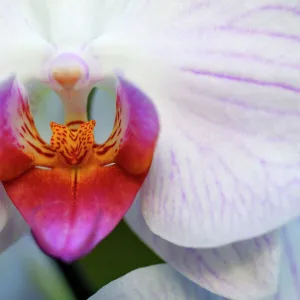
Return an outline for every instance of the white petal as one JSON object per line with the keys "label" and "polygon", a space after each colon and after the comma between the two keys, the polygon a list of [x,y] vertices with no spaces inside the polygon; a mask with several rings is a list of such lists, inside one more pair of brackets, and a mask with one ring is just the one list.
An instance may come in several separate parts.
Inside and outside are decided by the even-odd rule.
{"label": "white petal", "polygon": [[[0,221],[2,225],[0,232],[0,252],[4,251],[18,240],[24,235],[29,234],[30,230],[27,224],[19,212],[11,202],[6,193],[1,183],[0,190],[1,203],[5,202],[5,211],[1,206],[0,211]],[[5,220],[5,222],[2,221]]]}
{"label": "white petal", "polygon": [[81,51],[95,38],[100,35],[110,22],[118,17],[118,12],[124,8],[131,1],[125,0],[112,1],[106,0],[89,0],[85,1],[81,0],[66,0],[62,1],[58,0],[42,0],[22,0],[29,2],[31,7],[32,11],[36,13],[35,17],[39,26],[40,31],[42,35],[47,37],[53,44],[66,51],[69,49]]}
{"label": "white petal", "polygon": [[154,233],[178,245],[189,247],[214,247],[264,234],[286,223],[300,213],[300,143],[300,108],[299,104],[300,86],[300,6],[297,0],[263,0],[177,1],[147,1],[130,6],[87,50],[93,70],[109,75],[115,72],[120,72],[152,98],[156,105],[161,120],[161,133],[152,167],[141,193],[143,200],[143,213],[147,223]]}
{"label": "white petal", "polygon": [[53,46],[48,43],[45,38],[40,35],[39,26],[35,17],[41,13],[36,10],[34,14],[31,4],[26,0],[16,0],[12,1],[8,0],[0,0],[0,5],[1,9],[0,16],[0,30],[1,50],[0,63],[1,67],[0,76],[0,81],[12,74],[17,74],[20,80],[32,79],[40,75],[44,61],[53,50]]}
{"label": "white petal", "polygon": [[164,264],[157,265],[138,269],[129,273],[126,275],[108,284],[89,299],[92,300],[152,300],[201,300],[222,300],[217,296],[212,294],[202,289],[185,278],[168,266]]}
{"label": "white petal", "polygon": [[137,235],[153,250],[163,259],[188,278],[202,287],[214,293],[231,299],[242,300],[259,299],[275,293],[277,288],[280,260],[280,240],[277,233],[271,233],[259,238],[236,243],[218,248],[210,249],[200,249],[179,247],[166,241],[155,235],[150,231],[143,218],[141,213],[139,201],[136,201],[126,216],[126,221]]}
{"label": "white petal", "polygon": [[130,0],[107,1],[89,0],[85,1],[79,0],[66,0],[62,1],[58,0],[0,0],[1,14],[0,12],[1,65],[0,80],[7,77],[12,73],[16,73],[21,80],[36,79],[47,80],[49,63],[59,54],[63,52],[74,52],[72,53],[83,55],[86,47],[93,39],[102,34],[106,27],[114,20],[118,18],[119,12],[126,8]]}

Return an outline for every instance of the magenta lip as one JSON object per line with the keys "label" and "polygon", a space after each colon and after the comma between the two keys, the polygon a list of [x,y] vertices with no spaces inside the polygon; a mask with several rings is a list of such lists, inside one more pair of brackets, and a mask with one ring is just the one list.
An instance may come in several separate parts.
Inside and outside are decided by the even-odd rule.
{"label": "magenta lip", "polygon": [[70,67],[78,65],[82,68],[84,75],[79,81],[76,85],[83,86],[84,86],[88,84],[90,78],[89,69],[89,68],[86,62],[79,56],[77,54],[71,53],[65,52],[67,53],[62,53],[57,56],[53,61],[50,66],[48,76],[50,83],[54,86],[58,86],[58,84],[52,76],[51,71],[53,69],[57,67],[66,67],[70,66]]}

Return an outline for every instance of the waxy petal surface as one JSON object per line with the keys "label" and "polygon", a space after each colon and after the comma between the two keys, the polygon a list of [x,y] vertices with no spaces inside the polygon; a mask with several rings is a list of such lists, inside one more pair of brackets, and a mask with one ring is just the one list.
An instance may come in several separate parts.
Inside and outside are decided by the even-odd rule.
{"label": "waxy petal surface", "polygon": [[281,243],[278,232],[270,233],[261,237],[236,243],[218,248],[206,249],[188,248],[180,247],[169,242],[152,233],[145,222],[141,212],[140,202],[136,201],[130,209],[125,218],[130,227],[139,237],[143,241],[164,260],[189,279],[204,288],[218,295],[235,300],[256,300],[276,293],[277,288],[281,254]]}
{"label": "waxy petal surface", "polygon": [[105,286],[93,296],[88,299],[93,300],[116,300],[120,299],[125,300],[135,300],[139,299],[148,300],[167,300],[221,300],[221,297],[216,296],[198,286],[182,276],[166,264],[161,264],[135,270],[116,280]]}
{"label": "waxy petal surface", "polygon": [[87,47],[94,65],[100,64],[106,75],[117,71],[137,86],[152,99],[157,109],[161,125],[159,140],[150,172],[142,189],[143,213],[147,223],[153,232],[173,243],[188,247],[215,247],[264,234],[284,224],[300,214],[300,156],[299,115],[300,79],[300,7],[298,1],[288,0],[218,1],[209,1],[151,1],[130,7],[107,31],[105,36],[101,36]]}
{"label": "waxy petal surface", "polygon": [[143,178],[134,178],[115,165],[103,167],[94,166],[76,169],[60,168],[49,170],[35,168],[22,175],[16,180],[4,183],[6,191],[29,225],[41,248],[49,254],[66,261],[72,261],[86,254],[114,228],[129,208],[142,183]]}

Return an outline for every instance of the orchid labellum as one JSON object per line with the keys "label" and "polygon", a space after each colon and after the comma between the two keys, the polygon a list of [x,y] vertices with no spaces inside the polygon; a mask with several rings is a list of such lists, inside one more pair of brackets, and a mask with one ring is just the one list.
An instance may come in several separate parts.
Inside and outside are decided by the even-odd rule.
{"label": "orchid labellum", "polygon": [[[43,0],[0,0],[2,12],[0,22],[2,33],[0,67],[0,178],[9,197],[30,226],[39,244],[46,252],[67,261],[71,261],[87,253],[112,230],[130,207],[139,190],[139,198],[126,217],[130,225],[151,248],[191,281],[217,294],[234,299],[254,299],[275,293],[279,271],[281,241],[277,229],[300,215],[300,97],[300,8],[298,0],[117,0]],[[114,80],[116,114],[114,127],[107,141],[99,144],[93,133],[98,123],[87,118],[87,99],[93,87],[97,87],[107,79]],[[65,113],[65,123],[50,122],[52,137],[47,141],[38,132],[31,111],[34,105],[29,87],[32,82],[42,84],[59,94]],[[97,110],[93,107],[92,116],[97,116]]]}
{"label": "orchid labellum", "polygon": [[[120,78],[117,93],[117,111],[114,128],[108,140],[100,145],[95,143],[93,131],[97,123],[93,120],[87,121],[86,105],[88,93],[77,91],[75,85],[85,74],[79,69],[75,71],[56,66],[50,74],[49,81],[61,86],[61,98],[66,109],[66,124],[49,123],[53,134],[49,143],[45,142],[38,133],[30,109],[29,100],[24,89],[15,77],[2,83],[0,120],[2,129],[0,158],[1,162],[0,177],[9,196],[30,226],[39,244],[49,253],[67,260],[73,260],[88,252],[115,227],[132,203],[150,166],[158,129],[158,124],[153,106],[143,94],[137,93],[131,85]],[[145,123],[143,111],[147,111],[148,116],[154,120],[150,127]],[[75,68],[80,59],[71,56]],[[64,54],[66,61],[69,54]]]}

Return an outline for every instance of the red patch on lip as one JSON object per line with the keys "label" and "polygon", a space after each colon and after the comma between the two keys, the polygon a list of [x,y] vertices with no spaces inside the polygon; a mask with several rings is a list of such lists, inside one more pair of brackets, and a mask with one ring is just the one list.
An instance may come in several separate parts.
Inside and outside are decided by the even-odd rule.
{"label": "red patch on lip", "polygon": [[72,261],[88,253],[98,243],[110,233],[120,221],[131,205],[143,181],[144,176],[134,177],[130,176],[123,170],[116,165],[101,167],[96,165],[78,169],[61,168],[46,170],[36,168],[22,175],[16,180],[3,183],[7,193],[32,229],[38,243],[47,253],[66,261]]}

